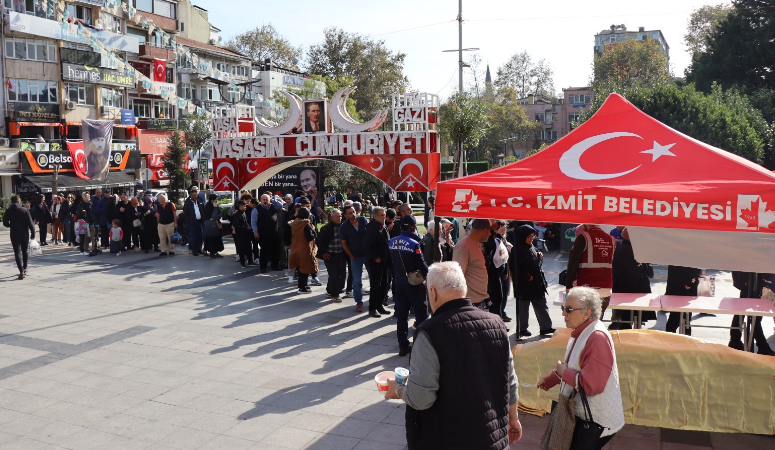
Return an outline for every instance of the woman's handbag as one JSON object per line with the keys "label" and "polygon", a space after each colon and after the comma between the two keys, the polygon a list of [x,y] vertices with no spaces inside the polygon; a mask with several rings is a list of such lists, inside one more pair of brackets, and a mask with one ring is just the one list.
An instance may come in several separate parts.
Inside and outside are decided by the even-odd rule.
{"label": "woman's handbag", "polygon": [[576,424],[575,408],[576,404],[575,399],[566,396],[561,393],[557,402],[552,402],[552,409],[548,424],[542,437],[540,445],[540,450],[569,450],[573,441]]}
{"label": "woman's handbag", "polygon": [[407,272],[402,257],[400,249],[398,252],[401,262],[406,274],[409,285],[415,286],[422,285],[425,279],[421,271],[417,270],[411,272]]}
{"label": "woman's handbag", "polygon": [[220,230],[216,221],[214,220],[208,220],[204,222],[204,233],[206,237],[216,237],[220,234]]}
{"label": "woman's handbag", "polygon": [[141,220],[136,218],[137,219],[134,219],[132,223],[135,228],[139,228],[142,226],[142,222]]}
{"label": "woman's handbag", "polygon": [[576,421],[571,448],[573,450],[592,450],[597,449],[600,438],[604,430],[604,427],[594,422],[587,398],[583,389],[579,383],[578,389],[585,414],[585,419],[578,417]]}

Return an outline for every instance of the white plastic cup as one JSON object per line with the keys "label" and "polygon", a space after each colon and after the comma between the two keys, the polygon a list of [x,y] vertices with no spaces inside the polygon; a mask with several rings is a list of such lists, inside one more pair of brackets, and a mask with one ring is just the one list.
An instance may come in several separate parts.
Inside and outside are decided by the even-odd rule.
{"label": "white plastic cup", "polygon": [[398,384],[406,384],[406,381],[409,375],[409,370],[405,368],[399,367],[395,369],[395,379]]}
{"label": "white plastic cup", "polygon": [[377,385],[378,391],[382,392],[386,392],[389,386],[387,382],[391,379],[394,379],[394,372],[386,371],[378,373],[375,377],[375,381]]}

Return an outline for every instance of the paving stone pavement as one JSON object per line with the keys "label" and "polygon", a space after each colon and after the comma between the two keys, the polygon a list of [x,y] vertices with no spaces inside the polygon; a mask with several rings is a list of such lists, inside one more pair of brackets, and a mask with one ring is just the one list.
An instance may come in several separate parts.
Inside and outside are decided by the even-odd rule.
{"label": "paving stone pavement", "polygon": [[[125,252],[119,257],[107,254],[91,258],[62,247],[44,247],[44,255],[30,259],[29,278],[18,282],[6,231],[0,233],[0,448],[5,449],[397,449],[406,448],[402,403],[384,400],[375,390],[373,374],[407,364],[409,359],[397,357],[394,318],[373,319],[355,312],[352,299],[336,305],[324,299],[324,288],[314,286],[312,294],[298,296],[282,272],[242,271],[229,255],[221,260],[192,256],[179,247],[177,257],[160,259],[154,254]],[[775,448],[773,437],[680,432],[627,425],[607,448],[649,449],[742,448]],[[513,449],[536,449],[547,420],[521,413],[525,435]],[[547,278],[553,284],[567,254],[549,253],[546,257]],[[708,339],[725,343],[724,331],[707,330]],[[549,307],[556,327],[562,324],[559,308]],[[719,273],[719,289],[729,289],[724,278],[729,274]],[[727,322],[728,318],[697,317],[699,321]],[[530,331],[537,332],[538,326],[531,314]],[[506,311],[515,318],[513,298]],[[765,320],[765,332],[771,334],[772,321]],[[665,282],[656,279],[655,292]],[[555,284],[550,295],[560,290]]]}

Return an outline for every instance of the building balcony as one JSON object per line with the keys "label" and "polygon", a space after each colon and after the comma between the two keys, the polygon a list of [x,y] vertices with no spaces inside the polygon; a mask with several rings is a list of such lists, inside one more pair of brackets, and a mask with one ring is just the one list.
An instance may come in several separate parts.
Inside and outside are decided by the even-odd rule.
{"label": "building balcony", "polygon": [[175,61],[175,53],[171,49],[153,46],[151,45],[145,44],[139,46],[139,58],[152,59],[162,59],[168,61]]}

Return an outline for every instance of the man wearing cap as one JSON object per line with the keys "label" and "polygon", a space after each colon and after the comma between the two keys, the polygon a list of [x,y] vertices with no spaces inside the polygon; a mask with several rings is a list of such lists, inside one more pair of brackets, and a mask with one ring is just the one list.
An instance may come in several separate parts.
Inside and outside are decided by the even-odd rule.
{"label": "man wearing cap", "polygon": [[414,308],[416,324],[420,326],[427,317],[426,291],[424,284],[412,285],[409,280],[410,274],[418,272],[425,278],[428,273],[428,267],[422,255],[420,244],[421,239],[416,233],[416,221],[413,215],[407,215],[401,219],[401,234],[389,241],[388,246],[390,263],[393,268],[395,279],[394,294],[395,312],[397,319],[397,335],[399,347],[399,356],[404,356],[410,353],[412,348],[408,339],[408,318],[410,308]]}
{"label": "man wearing cap", "polygon": [[193,185],[189,190],[190,196],[185,202],[183,211],[188,227],[188,243],[189,249],[194,256],[198,256],[202,253],[204,212],[204,203],[199,195],[199,188]]}
{"label": "man wearing cap", "polygon": [[488,276],[483,252],[480,245],[490,237],[491,224],[489,219],[474,219],[471,232],[457,243],[453,252],[453,260],[459,264],[464,274],[468,289],[468,295],[473,305],[487,311],[490,305],[488,291]]}

